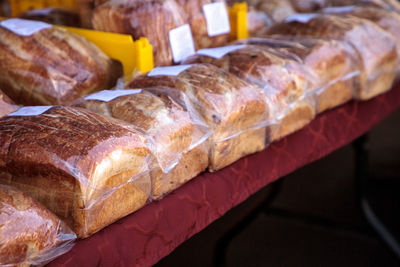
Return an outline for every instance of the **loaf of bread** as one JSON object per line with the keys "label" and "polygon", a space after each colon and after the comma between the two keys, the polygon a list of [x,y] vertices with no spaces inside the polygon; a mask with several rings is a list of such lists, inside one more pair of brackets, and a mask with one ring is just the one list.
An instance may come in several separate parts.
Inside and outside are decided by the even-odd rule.
{"label": "loaf of bread", "polygon": [[212,65],[206,64],[195,64],[193,65],[171,67],[174,68],[182,68],[180,72],[173,75],[168,75],[164,70],[172,68],[159,68],[155,69],[147,75],[143,75],[135,78],[128,84],[127,88],[145,88],[157,86],[164,86],[176,89],[182,91],[205,121],[215,131],[210,140],[210,161],[209,170],[214,171],[222,168],[230,164],[244,156],[261,150],[265,147],[265,143],[267,139],[266,127],[262,127],[269,118],[265,97],[259,88],[253,86],[233,75]]}
{"label": "loaf of bread", "polygon": [[25,266],[38,265],[40,266],[65,253],[73,246],[73,242],[77,236],[70,230],[68,226],[36,201],[22,192],[8,186],[0,185],[0,266]]}
{"label": "loaf of bread", "polygon": [[298,14],[288,18],[285,23],[277,24],[268,30],[268,34],[272,35],[274,34],[292,36],[312,37],[328,39],[341,40],[347,42],[355,48],[360,57],[361,72],[359,82],[360,86],[355,91],[353,96],[357,99],[366,100],[389,90],[392,86],[395,75],[395,67],[398,63],[398,57],[396,49],[396,42],[393,36],[375,24],[369,21],[351,16],[340,16],[311,14]]}
{"label": "loaf of bread", "polygon": [[301,62],[315,73],[318,78],[317,80],[318,88],[315,93],[317,113],[336,107],[345,103],[352,99],[353,91],[355,90],[360,70],[358,57],[354,55],[357,53],[352,46],[342,41],[290,37],[292,38],[277,37],[273,38],[250,38],[240,43],[255,44],[270,47],[286,53],[290,53],[296,55]]}
{"label": "loaf of bread", "polygon": [[[262,89],[266,97],[272,119],[278,119],[270,122],[277,125],[273,126],[270,135],[270,141],[275,141],[303,127],[311,121],[315,116],[315,106],[309,99],[305,100],[305,95],[311,92],[318,82],[318,77],[310,70],[299,61],[294,60],[294,55],[287,53],[281,52],[267,46],[251,45],[238,45],[236,46],[228,46],[224,48],[200,50],[198,54],[187,59],[185,63],[189,64],[198,63],[207,63],[212,64],[233,74]],[[213,51],[220,51],[224,49],[232,50],[221,57],[216,57],[209,53]],[[293,115],[297,119],[290,119]],[[299,108],[303,112],[298,112]]]}
{"label": "loaf of bread", "polygon": [[18,106],[13,103],[0,89],[0,117],[2,117],[18,109]]}
{"label": "loaf of bread", "polygon": [[0,26],[0,86],[10,98],[19,104],[28,105],[45,105],[68,104],[78,98],[94,91],[113,87],[117,79],[122,73],[122,68],[109,59],[100,49],[82,37],[57,27],[43,29],[29,36],[22,36]]}
{"label": "loaf of bread", "polygon": [[127,34],[131,34],[135,40],[145,36],[153,47],[154,59],[155,66],[171,65],[173,61],[169,40],[169,31],[183,25],[187,22],[185,18],[184,11],[175,0],[137,0],[133,1],[115,0],[111,0],[97,7],[94,12],[92,21],[94,29],[102,31]]}
{"label": "loaf of bread", "polygon": [[207,23],[213,23],[211,21],[207,22],[206,17],[203,10],[203,6],[206,5],[220,2],[226,6],[225,0],[176,0],[177,4],[182,7],[185,15],[185,20],[190,24],[194,42],[196,50],[197,49],[221,46],[227,44],[229,40],[229,31],[224,34],[219,34],[215,36],[210,36],[207,29]]}
{"label": "loaf of bread", "polygon": [[151,179],[149,173],[151,154],[146,144],[146,138],[127,124],[109,117],[102,116],[81,108],[70,108],[57,106],[46,110],[42,114],[29,116],[31,108],[24,108],[11,115],[0,119],[0,142],[2,146],[0,153],[0,183],[14,186],[37,200],[65,221],[80,238],[86,237],[96,232],[118,219],[142,207],[150,197],[151,189]]}
{"label": "loaf of bread", "polygon": [[[158,199],[196,176],[208,167],[208,154],[207,139],[212,132],[198,114],[193,114],[193,108],[187,106],[182,92],[167,88],[149,88],[145,91],[141,90],[124,90],[104,91],[90,96],[76,104],[100,114],[107,115],[128,122],[151,138],[151,151],[156,158],[160,168],[152,172],[153,198]],[[100,97],[107,94],[112,97],[107,99]]]}
{"label": "loaf of bread", "polygon": [[323,13],[328,14],[332,14],[341,15],[345,14],[369,20],[375,23],[388,32],[392,34],[396,41],[397,51],[400,56],[400,15],[399,13],[382,8],[378,8],[370,6],[344,6],[346,7],[332,8],[326,8],[322,10]]}

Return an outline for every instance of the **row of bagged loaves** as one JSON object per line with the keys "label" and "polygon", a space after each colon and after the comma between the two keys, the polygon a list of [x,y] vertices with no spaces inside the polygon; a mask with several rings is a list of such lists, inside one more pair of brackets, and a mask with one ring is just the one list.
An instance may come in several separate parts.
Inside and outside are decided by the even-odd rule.
{"label": "row of bagged loaves", "polygon": [[[238,41],[223,47],[200,50],[180,65],[154,68],[150,73],[138,75],[127,83],[119,82],[116,88],[112,89],[121,73],[120,66],[83,38],[56,27],[42,29],[28,36],[21,36],[4,27],[0,27],[0,87],[11,100],[0,92],[0,126],[0,184],[14,187],[33,198],[54,213],[72,229],[80,239],[87,237],[115,221],[137,210],[150,201],[159,199],[205,170],[216,171],[234,162],[242,157],[266,148],[270,143],[280,139],[307,125],[317,114],[338,106],[352,99],[367,100],[390,89],[399,71],[398,40],[388,31],[374,23],[354,16],[339,16],[317,13],[310,15],[298,15],[269,29],[262,37]],[[69,229],[63,226],[58,232],[69,233]],[[17,239],[10,235],[8,241]]]}

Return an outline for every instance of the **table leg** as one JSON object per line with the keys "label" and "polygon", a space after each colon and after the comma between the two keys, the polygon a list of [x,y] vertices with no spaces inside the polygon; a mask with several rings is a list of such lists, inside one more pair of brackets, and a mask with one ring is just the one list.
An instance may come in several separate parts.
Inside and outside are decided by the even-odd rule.
{"label": "table leg", "polygon": [[355,152],[355,168],[356,186],[356,190],[357,199],[359,203],[364,216],[369,224],[377,234],[379,237],[396,257],[400,260],[400,245],[393,235],[381,221],[375,213],[372,208],[369,202],[367,193],[368,175],[368,136],[364,135],[354,141],[353,145]]}

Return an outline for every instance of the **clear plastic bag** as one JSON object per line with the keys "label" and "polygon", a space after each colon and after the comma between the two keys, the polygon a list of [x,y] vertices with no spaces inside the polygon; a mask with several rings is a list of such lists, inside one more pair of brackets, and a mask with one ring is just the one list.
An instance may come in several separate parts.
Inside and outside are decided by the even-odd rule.
{"label": "clear plastic bag", "polygon": [[[46,28],[27,36],[22,36],[0,26],[0,86],[9,97],[19,104],[28,105],[65,105],[88,93],[98,90],[110,88],[114,85],[118,77],[122,75],[122,68],[109,58],[97,47],[82,37],[57,27]],[[32,22],[28,21],[25,26]]]}
{"label": "clear plastic bag", "polygon": [[153,198],[158,199],[197,175],[208,167],[208,137],[213,133],[182,92],[170,88],[156,87],[143,90],[117,90],[103,91],[87,97],[79,102],[77,106],[83,107],[100,114],[107,115],[130,123],[137,129],[147,135],[150,140],[149,147],[155,157],[160,168],[152,171]]}
{"label": "clear plastic bag", "polygon": [[0,89],[0,118],[18,109],[18,106],[13,103]]}
{"label": "clear plastic bag", "polygon": [[253,38],[242,41],[244,43],[262,45],[276,49],[280,51],[295,54],[303,64],[314,72],[317,82],[315,93],[317,114],[345,103],[351,99],[359,78],[360,71],[358,61],[358,57],[354,56],[356,53],[353,47],[347,43],[342,41],[307,38],[302,38],[290,37],[292,38],[274,36],[274,38]]}
{"label": "clear plastic bag", "polygon": [[0,119],[0,142],[2,146],[0,153],[0,183],[12,185],[36,199],[66,222],[81,239],[96,232],[120,218],[142,207],[149,200],[151,192],[151,181],[150,172],[153,167],[153,158],[147,146],[145,135],[138,132],[130,125],[121,121],[109,117],[98,115],[92,112],[81,108],[55,107],[25,107]]}
{"label": "clear plastic bag", "polygon": [[339,40],[344,41],[354,47],[359,57],[359,63],[361,71],[359,78],[359,87],[355,89],[354,96],[356,99],[365,100],[372,98],[377,95],[385,92],[391,88],[396,74],[396,67],[398,63],[398,57],[396,49],[396,42],[393,36],[375,24],[369,21],[351,16],[339,16],[316,14],[297,14],[288,18],[285,23],[277,24],[268,30],[268,35],[282,35],[298,37],[298,36],[320,38],[330,40]]}
{"label": "clear plastic bag", "polygon": [[143,75],[135,78],[127,85],[127,88],[145,88],[157,86],[163,86],[173,88],[183,92],[197,111],[214,132],[210,139],[210,163],[209,170],[214,171],[222,168],[232,163],[245,155],[256,152],[265,148],[267,137],[266,126],[269,121],[269,112],[264,95],[259,88],[251,85],[231,74],[220,69],[208,64],[196,64],[192,65],[171,67],[176,70],[179,67],[180,71],[174,74],[166,74],[166,69],[171,70],[171,68],[159,68],[155,69],[147,75]]}
{"label": "clear plastic bag", "polygon": [[32,198],[25,194],[9,186],[0,185],[0,266],[24,266],[37,265],[41,266],[47,263],[70,250],[74,244],[76,236],[66,224]]}
{"label": "clear plastic bag", "polygon": [[[281,130],[273,130],[270,136],[272,142],[301,128],[315,117],[315,105],[312,100],[305,96],[312,93],[315,87],[317,89],[318,78],[314,72],[297,59],[297,56],[287,51],[283,51],[262,45],[238,45],[236,46],[228,46],[224,48],[219,48],[219,52],[225,50],[230,52],[218,55],[213,52],[218,50],[200,50],[197,55],[191,57],[186,60],[186,64],[197,63],[207,63],[212,64],[233,74],[262,89],[266,98],[271,117],[271,124],[278,124],[271,128],[273,129],[279,128]],[[286,125],[284,126],[278,126],[286,116],[291,116],[296,113],[296,120],[285,120],[295,124],[295,126]],[[298,107],[303,111],[299,112],[295,111]],[[304,111],[308,106],[309,112]],[[299,124],[298,122],[307,122],[304,124]],[[301,119],[301,115],[306,116]]]}

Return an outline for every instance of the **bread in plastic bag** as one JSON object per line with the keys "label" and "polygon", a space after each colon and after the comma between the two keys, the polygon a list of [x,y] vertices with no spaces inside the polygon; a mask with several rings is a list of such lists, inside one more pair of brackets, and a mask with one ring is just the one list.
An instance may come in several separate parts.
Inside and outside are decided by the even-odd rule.
{"label": "bread in plastic bag", "polygon": [[345,103],[352,99],[353,92],[357,86],[357,82],[359,78],[360,71],[357,57],[354,48],[346,42],[334,40],[327,40],[308,38],[289,38],[273,36],[275,38],[252,38],[239,42],[242,43],[262,45],[269,47],[288,53],[296,55],[301,62],[315,73],[317,88],[315,92],[317,114]]}
{"label": "bread in plastic bag", "polygon": [[[150,149],[157,160],[160,167],[152,172],[153,198],[158,199],[196,176],[208,167],[208,137],[213,133],[193,108],[182,92],[168,88],[161,87],[159,88],[149,88],[145,91],[140,89],[134,90],[113,90],[101,92],[87,97],[78,102],[77,106],[83,107],[97,113],[114,117],[132,124],[151,139]],[[104,98],[105,94],[111,98]]]}
{"label": "bread in plastic bag", "polygon": [[250,37],[257,36],[262,32],[263,32],[273,24],[272,20],[265,13],[261,11],[256,10],[254,7],[249,7],[249,9],[247,15],[247,22],[248,32]]}
{"label": "bread in plastic bag", "polygon": [[282,52],[266,46],[252,45],[236,45],[218,48],[220,52],[226,49],[227,53],[221,57],[209,53],[217,49],[200,50],[197,55],[190,57],[186,60],[186,64],[199,63],[207,63],[212,64],[229,72],[261,88],[265,95],[270,112],[271,118],[271,126],[270,141],[275,141],[293,132],[302,128],[312,120],[315,116],[315,105],[312,97],[308,99],[307,94],[311,94],[313,89],[317,86],[318,77],[300,61],[295,58],[295,55],[282,51]]}
{"label": "bread in plastic bag", "polygon": [[76,236],[66,224],[36,201],[22,192],[8,186],[0,185],[0,266],[18,266],[43,265],[47,263],[70,250],[74,243]]}
{"label": "bread in plastic bag", "polygon": [[190,25],[196,50],[197,49],[222,46],[228,43],[230,31],[212,36],[208,33],[207,23],[222,23],[219,21],[207,21],[203,8],[203,6],[211,4],[220,3],[226,8],[226,0],[175,0],[179,6],[183,9],[185,15],[185,19]]}
{"label": "bread in plastic bag", "polygon": [[[246,0],[245,2],[247,2],[249,6],[255,8],[255,9],[263,12],[271,19],[273,23],[281,22],[282,21],[287,17],[291,15],[296,12],[293,8],[290,0],[270,0],[266,1],[262,0]],[[239,2],[243,2],[242,0],[230,0],[230,3]]]}
{"label": "bread in plastic bag", "polygon": [[18,106],[13,103],[0,89],[0,117],[2,117],[8,114],[17,110],[18,108]]}
{"label": "bread in plastic bag", "polygon": [[370,6],[346,6],[342,7],[332,7],[323,9],[322,12],[326,14],[330,14],[341,15],[345,14],[369,20],[375,23],[388,32],[393,36],[396,41],[398,55],[400,55],[400,15],[399,13],[382,8],[377,8]]}
{"label": "bread in plastic bag", "polygon": [[9,97],[19,104],[28,105],[47,105],[68,104],[82,96],[101,89],[111,88],[122,73],[122,68],[105,55],[100,49],[82,37],[57,27],[46,28],[27,36],[22,36],[0,26],[0,86]]}
{"label": "bread in plastic bag", "polygon": [[12,185],[36,199],[68,224],[81,239],[98,231],[118,219],[142,207],[149,200],[151,192],[151,181],[149,172],[151,168],[152,155],[146,144],[146,137],[127,124],[109,117],[99,115],[81,108],[56,107],[37,106],[39,107],[25,107],[0,119],[0,143],[3,147],[0,151],[0,183]]}
{"label": "bread in plastic bag", "polygon": [[135,1],[121,0],[111,0],[97,7],[94,12],[92,21],[94,29],[102,31],[127,34],[131,34],[135,40],[141,37],[146,37],[153,48],[155,66],[170,65],[173,61],[172,53],[170,47],[169,36],[169,32],[174,29],[187,23],[185,17],[184,10],[179,6],[175,0],[139,0]]}
{"label": "bread in plastic bag", "polygon": [[265,126],[269,121],[269,111],[266,104],[266,100],[260,89],[219,68],[208,64],[196,64],[184,66],[174,66],[173,69],[180,68],[180,72],[173,75],[160,74],[168,68],[159,68],[155,69],[147,75],[143,75],[135,78],[127,85],[127,88],[140,88],[145,89],[149,87],[162,86],[173,88],[183,92],[197,111],[214,132],[210,139],[210,161],[209,170],[214,171],[222,168],[232,163],[242,157],[261,150],[265,148],[268,134]]}
{"label": "bread in plastic bag", "polygon": [[313,14],[297,14],[288,18],[285,23],[278,24],[272,27],[268,30],[268,34],[272,35],[276,34],[278,35],[310,37],[320,38],[329,40],[333,39],[347,42],[355,48],[359,57],[359,62],[361,71],[359,80],[360,86],[355,90],[354,95],[355,99],[366,100],[372,98],[391,89],[396,73],[396,67],[398,63],[398,57],[396,49],[396,42],[393,36],[375,24],[369,21],[351,16],[340,16]]}

